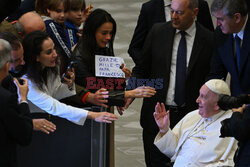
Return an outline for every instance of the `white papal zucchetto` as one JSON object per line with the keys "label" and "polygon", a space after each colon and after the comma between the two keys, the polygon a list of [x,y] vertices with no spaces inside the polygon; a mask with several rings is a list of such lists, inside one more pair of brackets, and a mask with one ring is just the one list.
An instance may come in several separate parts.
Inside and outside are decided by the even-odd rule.
{"label": "white papal zucchetto", "polygon": [[220,94],[218,95],[222,94],[227,95],[231,95],[230,89],[229,88],[226,82],[220,79],[212,79],[208,81],[205,84],[209,89],[215,93]]}

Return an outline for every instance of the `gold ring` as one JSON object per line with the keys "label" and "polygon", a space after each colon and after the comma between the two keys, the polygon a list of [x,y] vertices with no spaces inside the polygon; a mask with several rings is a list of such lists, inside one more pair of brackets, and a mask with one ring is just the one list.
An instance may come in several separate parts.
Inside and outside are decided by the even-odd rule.
{"label": "gold ring", "polygon": [[46,128],[46,125],[43,125],[44,128]]}

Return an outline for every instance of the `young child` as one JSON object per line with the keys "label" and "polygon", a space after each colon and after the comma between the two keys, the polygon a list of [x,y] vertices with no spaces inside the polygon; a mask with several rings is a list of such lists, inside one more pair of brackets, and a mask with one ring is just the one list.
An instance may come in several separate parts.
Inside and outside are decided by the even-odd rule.
{"label": "young child", "polygon": [[73,48],[78,41],[80,34],[79,26],[82,24],[83,20],[82,18],[83,18],[86,8],[85,0],[67,0],[69,1],[69,5],[67,9],[66,18],[66,24],[65,22],[67,38],[69,42],[71,50]]}
{"label": "young child", "polygon": [[65,18],[66,7],[68,6],[69,0],[37,0],[36,3],[36,10],[42,17],[45,23],[46,27],[46,31],[54,43],[56,48],[59,49],[59,53],[62,57],[62,72],[64,72],[65,67],[66,67],[70,60],[71,52],[71,48],[65,32],[65,25],[66,16]]}

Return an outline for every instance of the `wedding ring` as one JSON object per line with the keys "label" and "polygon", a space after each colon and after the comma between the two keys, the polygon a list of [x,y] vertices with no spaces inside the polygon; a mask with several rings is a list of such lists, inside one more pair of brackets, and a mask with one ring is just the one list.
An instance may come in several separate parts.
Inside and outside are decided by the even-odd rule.
{"label": "wedding ring", "polygon": [[44,128],[46,128],[46,125],[43,125]]}

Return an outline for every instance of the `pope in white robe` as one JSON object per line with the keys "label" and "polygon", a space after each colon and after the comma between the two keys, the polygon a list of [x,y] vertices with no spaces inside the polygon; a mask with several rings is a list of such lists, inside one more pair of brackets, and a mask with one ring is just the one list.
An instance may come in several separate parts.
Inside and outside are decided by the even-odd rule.
{"label": "pope in white robe", "polygon": [[200,90],[200,94],[196,101],[199,105],[199,109],[189,113],[171,130],[169,127],[170,123],[169,118],[170,111],[166,112],[164,104],[157,104],[154,115],[157,124],[160,130],[155,139],[154,143],[162,153],[171,158],[174,163],[174,167],[203,167],[234,166],[233,158],[237,147],[237,141],[233,138],[230,137],[226,138],[220,138],[221,121],[231,117],[232,112],[231,110],[225,111],[221,110],[217,104],[219,98],[219,94],[223,94],[230,95],[230,91],[227,85],[223,80],[213,79],[203,85]]}

